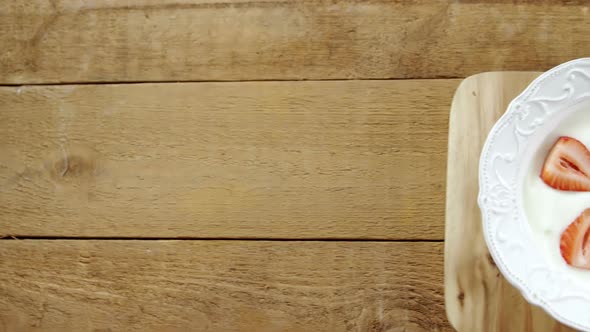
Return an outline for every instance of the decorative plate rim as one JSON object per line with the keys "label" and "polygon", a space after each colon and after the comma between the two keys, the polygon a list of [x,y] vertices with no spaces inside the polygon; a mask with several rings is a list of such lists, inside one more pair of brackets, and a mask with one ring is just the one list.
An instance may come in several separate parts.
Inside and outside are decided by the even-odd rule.
{"label": "decorative plate rim", "polygon": [[[560,322],[580,330],[590,331],[590,292],[576,286],[577,282],[550,266],[541,251],[522,245],[527,240],[533,241],[521,202],[522,164],[526,162],[525,151],[531,137],[541,128],[549,126],[551,121],[546,121],[562,111],[590,97],[590,58],[581,58],[564,63],[544,73],[535,79],[524,91],[511,101],[506,111],[495,124],[488,135],[481,153],[479,167],[479,187],[478,202],[482,215],[483,234],[488,248],[497,266],[508,282],[518,289],[529,303],[539,306]],[[586,312],[579,307],[589,308]]]}

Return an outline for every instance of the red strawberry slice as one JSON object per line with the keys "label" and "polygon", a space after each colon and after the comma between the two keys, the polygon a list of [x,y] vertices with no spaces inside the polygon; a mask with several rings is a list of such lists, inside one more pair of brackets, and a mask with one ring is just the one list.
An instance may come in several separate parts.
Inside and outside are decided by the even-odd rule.
{"label": "red strawberry slice", "polygon": [[590,217],[590,208],[583,211],[581,215],[570,224],[561,235],[560,244],[561,255],[569,265],[579,268],[590,269],[590,243],[589,239]]}
{"label": "red strawberry slice", "polygon": [[573,138],[564,136],[559,138],[550,151],[546,159],[540,176],[545,183],[553,188],[566,191],[590,191],[590,152],[583,143]]}

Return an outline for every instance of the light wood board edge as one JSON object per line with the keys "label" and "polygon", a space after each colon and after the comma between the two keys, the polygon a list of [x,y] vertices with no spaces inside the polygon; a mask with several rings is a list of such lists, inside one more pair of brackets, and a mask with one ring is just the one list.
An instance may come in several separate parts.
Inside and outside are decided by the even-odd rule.
{"label": "light wood board edge", "polygon": [[452,326],[459,331],[569,331],[570,329],[555,321],[540,308],[527,303],[518,291],[503,278],[487,249],[482,232],[480,211],[477,204],[479,160],[481,149],[492,126],[504,112],[509,102],[519,94],[539,73],[533,72],[490,72],[471,76],[461,82],[454,96],[451,108],[449,130],[447,176],[445,240],[445,304],[447,316]]}

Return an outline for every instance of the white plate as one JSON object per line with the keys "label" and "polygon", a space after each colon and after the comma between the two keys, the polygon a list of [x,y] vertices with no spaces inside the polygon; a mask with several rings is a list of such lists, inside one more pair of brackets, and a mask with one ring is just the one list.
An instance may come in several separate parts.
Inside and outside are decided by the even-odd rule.
{"label": "white plate", "polygon": [[[480,190],[478,200],[482,213],[484,235],[488,248],[498,267],[507,280],[518,289],[530,303],[540,306],[556,319],[574,328],[590,331],[590,271],[588,271],[588,283],[550,262],[545,251],[538,246],[525,213],[523,201],[523,183],[534,154],[542,145],[546,146],[548,137],[559,122],[574,112],[590,111],[590,57],[565,63],[546,72],[530,84],[525,91],[511,102],[506,112],[493,127],[485,143],[480,160],[479,175]],[[560,251],[556,243],[555,250]]]}

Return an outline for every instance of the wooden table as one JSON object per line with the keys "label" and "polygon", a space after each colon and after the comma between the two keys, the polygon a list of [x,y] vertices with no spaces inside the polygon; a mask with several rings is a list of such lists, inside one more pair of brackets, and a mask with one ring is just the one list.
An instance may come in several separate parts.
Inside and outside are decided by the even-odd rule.
{"label": "wooden table", "polygon": [[0,2],[0,145],[0,268],[0,331],[384,331],[452,330],[445,316],[443,286],[444,203],[448,116],[452,96],[462,77],[490,70],[545,70],[561,62],[590,54],[589,10],[582,1],[417,1],[366,1],[136,0],[132,1],[18,0]]}

